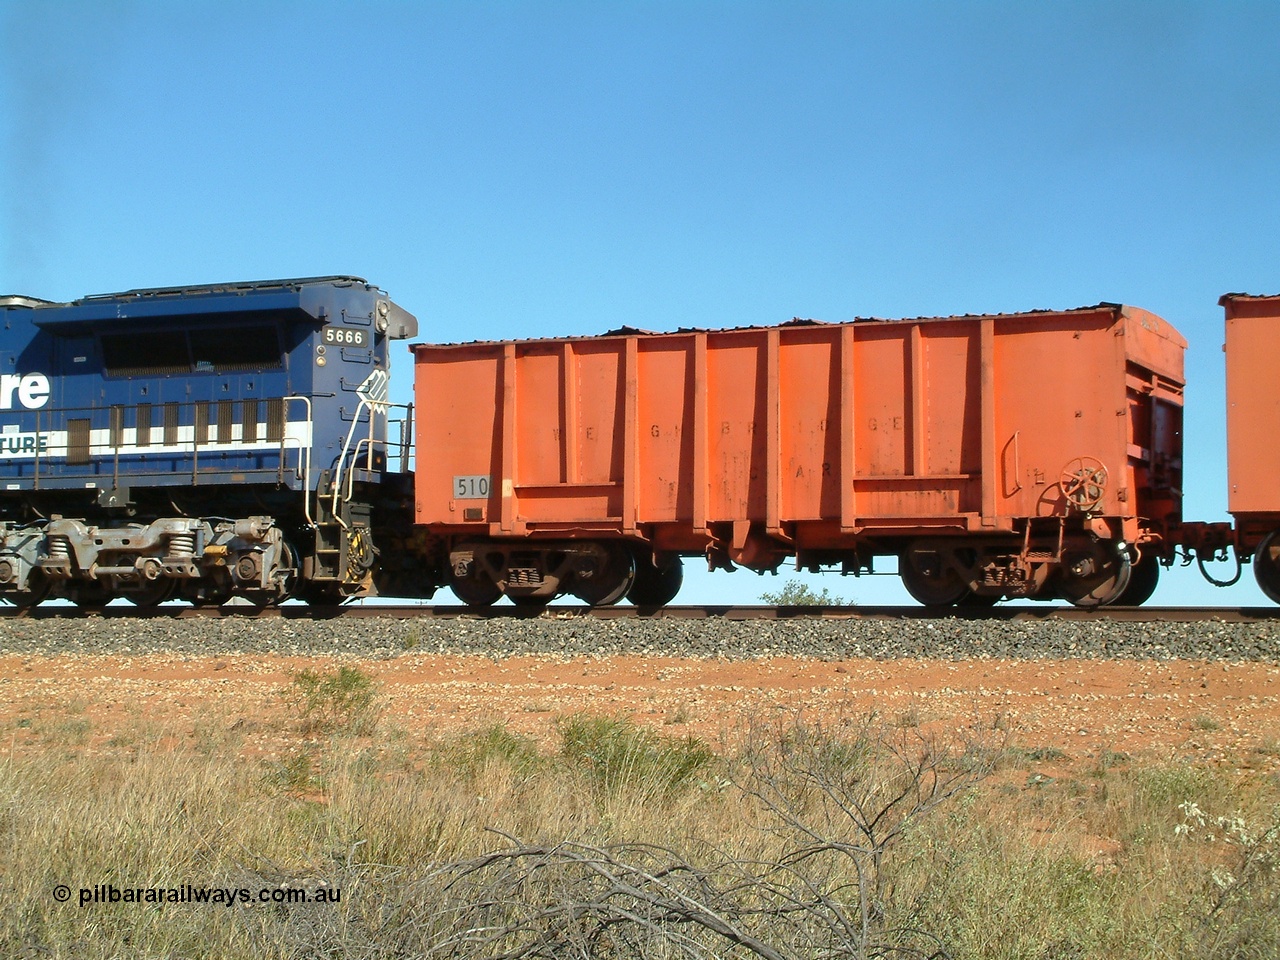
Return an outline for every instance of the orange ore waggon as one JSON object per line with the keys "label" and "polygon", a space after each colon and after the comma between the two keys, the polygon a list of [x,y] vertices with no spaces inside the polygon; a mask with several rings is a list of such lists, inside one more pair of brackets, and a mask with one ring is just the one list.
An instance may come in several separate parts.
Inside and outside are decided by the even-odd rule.
{"label": "orange ore waggon", "polygon": [[1255,296],[1228,293],[1219,300],[1226,313],[1225,349],[1226,355],[1228,478],[1228,510],[1235,520],[1234,547],[1238,559],[1252,557],[1255,577],[1263,592],[1273,601],[1280,604],[1280,449],[1275,440],[1280,427],[1280,381],[1275,374],[1275,358],[1280,355],[1280,296]]}
{"label": "orange ore waggon", "polygon": [[[785,562],[858,574],[872,569],[875,558],[896,557],[906,590],[925,605],[986,604],[1008,597],[1063,598],[1075,604],[1141,603],[1155,588],[1159,565],[1181,543],[1183,337],[1160,317],[1135,307],[1104,303],[1075,310],[834,324],[797,320],[780,326],[652,333],[624,329],[600,337],[414,346],[416,425],[415,525],[430,532],[435,553],[446,557],[449,585],[464,602],[482,606],[503,596],[534,607],[567,592],[589,603],[669,603],[681,584],[681,557],[704,556],[712,567],[775,570]],[[1280,525],[1280,501],[1257,529]]]}

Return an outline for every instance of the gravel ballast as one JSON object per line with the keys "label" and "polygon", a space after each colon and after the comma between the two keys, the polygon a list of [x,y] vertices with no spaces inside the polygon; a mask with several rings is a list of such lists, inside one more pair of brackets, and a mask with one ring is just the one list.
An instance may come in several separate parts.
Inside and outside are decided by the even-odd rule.
{"label": "gravel ballast", "polygon": [[790,657],[828,660],[922,658],[947,660],[994,659],[1095,659],[1280,661],[1280,623],[1169,622],[1139,623],[1104,620],[1073,621],[789,619],[776,621],[712,619],[609,620],[550,614],[534,619],[448,619],[340,618],[321,620],[274,618],[178,619],[156,618],[13,619],[0,621],[0,654],[90,653],[215,655],[254,653],[305,656],[332,654],[389,659],[408,653],[474,654],[497,658],[524,655],[549,655],[569,658],[626,655],[742,659]]}

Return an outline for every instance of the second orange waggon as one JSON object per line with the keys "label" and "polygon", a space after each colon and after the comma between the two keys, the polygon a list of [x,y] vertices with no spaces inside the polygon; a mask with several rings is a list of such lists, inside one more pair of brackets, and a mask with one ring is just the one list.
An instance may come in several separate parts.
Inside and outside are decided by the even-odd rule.
{"label": "second orange waggon", "polygon": [[1280,425],[1280,381],[1275,374],[1275,358],[1280,355],[1280,296],[1254,296],[1230,293],[1220,298],[1226,314],[1228,481],[1228,509],[1235,521],[1234,545],[1237,555],[1252,556],[1256,581],[1271,600],[1280,604],[1280,446],[1275,442]]}
{"label": "second orange waggon", "polygon": [[780,326],[655,334],[625,329],[601,337],[415,346],[417,409],[415,519],[447,553],[450,585],[465,602],[484,605],[503,595],[534,606],[566,592],[597,605],[627,597],[641,605],[667,603],[680,587],[680,557],[704,555],[713,567],[775,570],[784,562],[862,573],[879,558],[896,557],[907,591],[926,605],[983,604],[1014,597],[1064,598],[1080,606],[1143,602],[1155,588],[1159,557],[1170,558],[1181,521],[1183,337],[1160,317],[1139,308],[1106,303],[1069,311],[838,323],[797,320]]}

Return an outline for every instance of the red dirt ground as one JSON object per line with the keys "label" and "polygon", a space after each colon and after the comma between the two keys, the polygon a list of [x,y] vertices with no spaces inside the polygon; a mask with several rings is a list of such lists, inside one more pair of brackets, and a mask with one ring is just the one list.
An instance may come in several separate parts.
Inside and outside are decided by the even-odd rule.
{"label": "red dirt ground", "polygon": [[[1107,751],[1154,759],[1184,758],[1280,770],[1280,664],[1125,661],[813,661],[780,658],[746,662],[633,656],[581,659],[530,656],[505,659],[408,653],[390,661],[330,657],[121,655],[0,656],[0,730],[7,731],[11,752],[42,749],[41,722],[68,714],[81,718],[85,749],[96,749],[142,721],[179,738],[202,722],[251,723],[256,730],[285,729],[291,678],[296,671],[355,666],[378,681],[383,722],[423,738],[499,722],[550,743],[556,717],[583,711],[628,717],[668,735],[693,734],[714,743],[733,736],[745,719],[805,717],[826,722],[875,714],[890,725],[920,726],[943,735],[971,736],[999,730],[1025,749],[1061,750],[1072,764]],[[245,747],[270,754],[278,747],[267,737]]]}

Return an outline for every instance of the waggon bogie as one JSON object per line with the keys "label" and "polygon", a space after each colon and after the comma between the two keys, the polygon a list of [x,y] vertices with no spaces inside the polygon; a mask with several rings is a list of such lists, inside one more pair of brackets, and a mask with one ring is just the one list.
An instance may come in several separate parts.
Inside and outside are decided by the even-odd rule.
{"label": "waggon bogie", "polygon": [[1121,541],[1102,539],[1083,530],[1046,537],[999,538],[937,537],[914,540],[899,555],[899,573],[907,592],[920,603],[931,606],[982,605],[1005,599],[1066,600],[1082,608],[1116,603],[1130,583],[1129,548]]}
{"label": "waggon bogie", "polygon": [[636,585],[638,562],[630,545],[619,540],[525,541],[461,541],[449,553],[449,585],[460,600],[471,606],[488,606],[504,595],[517,604],[535,605],[569,593],[592,607],[619,603]]}

